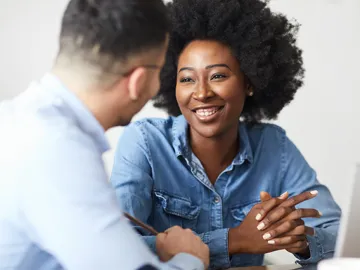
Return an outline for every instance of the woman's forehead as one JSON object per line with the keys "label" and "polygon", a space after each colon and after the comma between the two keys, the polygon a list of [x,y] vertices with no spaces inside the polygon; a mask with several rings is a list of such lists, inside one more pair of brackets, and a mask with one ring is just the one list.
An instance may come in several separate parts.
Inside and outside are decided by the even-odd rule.
{"label": "woman's forehead", "polygon": [[202,40],[200,41],[193,41],[187,45],[179,56],[178,67],[185,65],[193,65],[197,67],[202,67],[224,63],[228,65],[236,65],[238,60],[233,56],[229,47],[217,41],[212,41]]}

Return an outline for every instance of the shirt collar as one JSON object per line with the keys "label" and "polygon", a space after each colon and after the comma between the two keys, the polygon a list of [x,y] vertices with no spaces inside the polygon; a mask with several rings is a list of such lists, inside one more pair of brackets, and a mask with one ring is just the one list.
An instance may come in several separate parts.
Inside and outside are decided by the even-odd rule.
{"label": "shirt collar", "polygon": [[[186,120],[182,114],[174,119],[173,129],[172,127],[173,142],[172,142],[175,153],[178,157],[182,156],[186,158],[189,158],[192,152],[188,141],[188,124]],[[242,164],[246,160],[252,163],[253,161],[253,152],[251,146],[247,129],[245,124],[240,121],[239,128],[240,146],[239,151],[233,161],[232,165],[238,165]]]}
{"label": "shirt collar", "polygon": [[40,85],[48,91],[52,93],[57,97],[57,101],[66,107],[67,111],[74,120],[81,130],[91,137],[96,143],[102,153],[103,153],[110,149],[108,141],[105,135],[105,131],[103,128],[94,116],[82,102],[77,98],[75,94],[68,90],[56,76],[48,72],[40,81]]}
{"label": "shirt collar", "polygon": [[245,160],[249,161],[251,164],[253,161],[253,153],[249,138],[248,130],[247,129],[247,125],[243,122],[239,121],[239,129],[240,147],[238,155],[235,158],[233,164],[236,165],[242,164]]}
{"label": "shirt collar", "polygon": [[189,157],[190,152],[191,153],[190,149],[190,145],[188,143],[188,124],[186,120],[183,115],[177,116],[174,120],[172,131],[173,139],[173,147],[175,151],[175,153],[178,157],[180,156]]}

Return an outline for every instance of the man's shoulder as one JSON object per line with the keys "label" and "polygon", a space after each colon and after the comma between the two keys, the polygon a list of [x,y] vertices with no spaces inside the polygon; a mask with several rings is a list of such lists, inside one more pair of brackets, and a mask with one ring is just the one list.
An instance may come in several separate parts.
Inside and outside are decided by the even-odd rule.
{"label": "man's shoulder", "polygon": [[47,175],[49,181],[56,172],[52,172],[52,169],[64,162],[74,162],[79,155],[86,157],[91,155],[88,149],[91,148],[91,143],[87,143],[88,139],[72,121],[55,112],[57,110],[49,104],[42,104],[26,103],[18,97],[12,100],[2,103],[0,111],[0,128],[1,132],[0,149],[0,180],[0,189],[8,194],[8,203],[14,202],[15,198],[23,188],[25,183],[30,183],[35,185],[42,176]]}
{"label": "man's shoulder", "polygon": [[39,135],[43,134],[45,130],[48,132],[67,131],[69,126],[72,126],[73,121],[65,115],[58,104],[56,99],[45,91],[36,85],[31,85],[27,90],[10,100],[7,100],[0,103],[0,124],[3,130],[8,130],[8,133],[18,130],[26,133],[22,135],[30,134],[35,134]]}
{"label": "man's shoulder", "polygon": [[[34,156],[42,150],[50,150],[55,151],[56,149],[61,150],[65,147],[71,145],[72,149],[78,144],[91,146],[91,141],[88,137],[76,124],[72,119],[59,112],[55,104],[43,102],[35,104],[23,103],[15,98],[14,100],[4,103],[0,110],[0,125],[2,132],[2,139],[0,143],[2,149],[2,153],[7,153],[8,157],[12,155],[11,153],[18,155],[20,152],[22,156]],[[20,157],[15,155],[16,159]]]}

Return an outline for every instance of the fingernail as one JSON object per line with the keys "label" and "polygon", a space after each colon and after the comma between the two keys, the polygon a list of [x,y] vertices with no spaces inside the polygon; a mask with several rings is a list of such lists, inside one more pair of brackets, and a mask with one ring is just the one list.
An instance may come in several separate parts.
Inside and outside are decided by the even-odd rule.
{"label": "fingernail", "polygon": [[313,195],[317,195],[318,193],[318,191],[316,190],[314,190],[309,192]]}
{"label": "fingernail", "polygon": [[265,226],[265,225],[262,221],[257,227],[258,230],[262,230]]}
{"label": "fingernail", "polygon": [[257,219],[255,220],[259,220],[257,221],[261,220],[262,215],[261,214],[257,214],[255,218]]}
{"label": "fingernail", "polygon": [[275,241],[274,240],[270,240],[269,239],[268,244],[273,245],[275,244]]}
{"label": "fingernail", "polygon": [[270,239],[271,237],[270,233],[267,233],[263,235],[263,239],[266,240]]}
{"label": "fingernail", "polygon": [[289,193],[287,191],[285,192],[282,194],[281,194],[279,198],[281,198],[281,199],[285,197],[287,197],[285,196]]}
{"label": "fingernail", "polygon": [[318,211],[319,216],[322,216],[323,215],[322,212]]}

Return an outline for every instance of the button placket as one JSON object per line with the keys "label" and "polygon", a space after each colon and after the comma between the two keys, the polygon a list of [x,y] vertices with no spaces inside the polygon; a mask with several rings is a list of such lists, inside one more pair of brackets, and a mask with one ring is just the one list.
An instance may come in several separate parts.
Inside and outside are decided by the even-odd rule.
{"label": "button placket", "polygon": [[206,175],[203,171],[203,170],[196,162],[192,161],[190,162],[188,162],[190,169],[192,173],[195,177],[196,178],[204,185],[211,190],[213,190],[213,186],[212,185],[208,179]]}
{"label": "button placket", "polygon": [[220,229],[223,227],[223,223],[222,204],[222,198],[215,192],[213,192],[214,196],[212,200],[213,204],[211,208],[212,208],[211,213],[212,218],[211,219],[211,225],[213,229]]}
{"label": "button placket", "polygon": [[213,200],[214,203],[217,204],[221,202],[221,200],[219,196],[217,195],[216,195]]}

